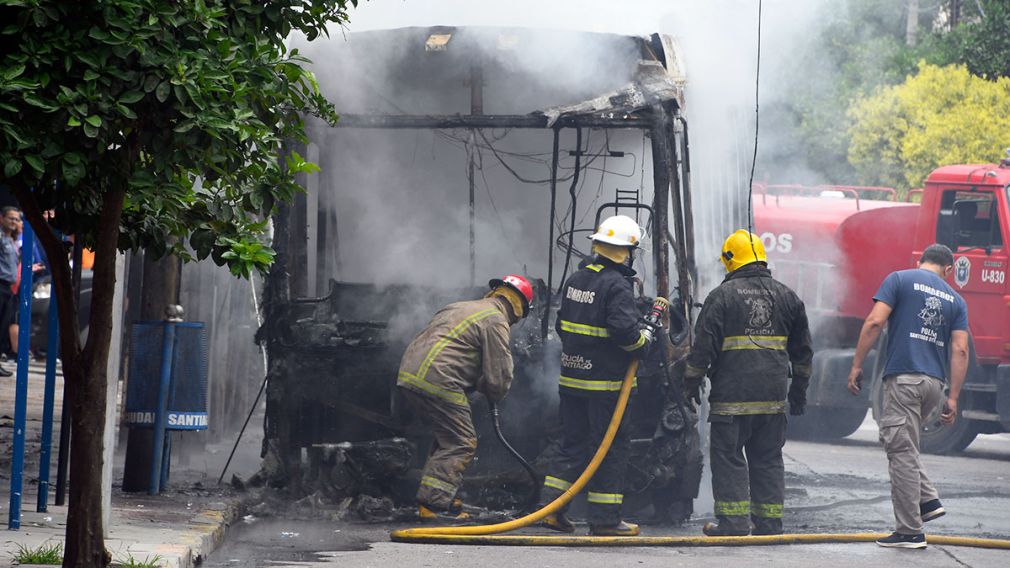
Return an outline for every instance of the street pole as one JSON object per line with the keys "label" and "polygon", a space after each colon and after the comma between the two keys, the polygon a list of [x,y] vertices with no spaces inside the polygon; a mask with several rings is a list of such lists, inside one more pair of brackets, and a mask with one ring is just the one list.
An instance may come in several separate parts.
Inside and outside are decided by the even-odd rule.
{"label": "street pole", "polygon": [[[18,297],[19,319],[16,379],[16,387],[14,417],[13,449],[11,465],[9,513],[8,529],[19,530],[23,489],[23,479],[28,386],[28,369],[30,358],[31,308],[32,288],[32,274],[34,235],[30,223],[24,223],[24,232],[22,238],[22,263]],[[1,234],[0,238],[9,238]]]}
{"label": "street pole", "polygon": [[[180,273],[178,259],[170,256],[155,260],[149,253],[145,253],[144,257],[141,305],[139,317],[139,321],[158,321],[163,319],[167,306],[178,304]],[[128,434],[123,481],[123,492],[145,492],[150,490],[152,460],[154,448],[154,435],[153,428],[131,427]]]}

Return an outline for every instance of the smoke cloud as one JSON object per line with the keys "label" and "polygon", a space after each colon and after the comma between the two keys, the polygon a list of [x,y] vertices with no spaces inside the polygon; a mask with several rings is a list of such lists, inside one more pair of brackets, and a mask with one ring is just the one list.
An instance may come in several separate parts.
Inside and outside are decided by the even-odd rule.
{"label": "smoke cloud", "polygon": [[[747,224],[746,203],[754,140],[754,106],[758,5],[757,0],[641,0],[630,2],[591,0],[480,2],[458,0],[365,2],[352,12],[347,29],[332,29],[330,42],[292,42],[310,58],[323,90],[341,113],[468,114],[470,110],[469,76],[462,66],[428,65],[437,58],[461,57],[451,42],[482,38],[485,114],[521,114],[551,106],[577,102],[622,86],[630,80],[637,54],[616,34],[644,36],[656,32],[673,35],[681,45],[688,82],[685,113],[689,122],[698,265],[702,295],[719,282],[724,272],[717,256],[724,237]],[[547,130],[368,130],[319,128],[311,133],[322,172],[310,185],[310,198],[326,220],[325,239],[338,245],[320,265],[328,275],[341,280],[383,284],[414,283],[457,288],[515,271],[547,280],[549,199],[551,132]],[[572,215],[576,216],[576,248],[588,254],[585,237],[593,226],[597,206],[614,198],[616,189],[640,191],[643,203],[653,200],[649,139],[639,131],[582,131],[583,170],[575,190],[579,202],[571,211],[568,193],[576,159],[567,152],[576,149],[575,131],[562,131],[555,237],[567,229]],[[763,6],[760,91],[762,109],[790,100],[793,54],[813,48],[826,14],[837,4],[826,0],[766,0]],[[816,183],[801,157],[775,151],[795,136],[794,125],[761,116],[757,180],[787,183],[800,176]],[[368,31],[431,26],[488,26],[456,31],[445,53],[425,53],[416,31],[402,30],[403,42]],[[475,264],[471,281],[469,241],[469,162],[474,161]],[[404,333],[427,320],[419,313],[398,316],[396,327]],[[545,395],[556,392],[556,371],[550,370],[533,389]],[[635,263],[648,287],[654,271],[647,253]],[[565,267],[565,254],[554,248],[554,287]],[[512,27],[556,30],[535,36],[510,33]],[[711,502],[698,504],[699,512],[711,511]],[[625,152],[622,158],[608,155],[610,150]],[[830,73],[810,74],[828,81]]]}

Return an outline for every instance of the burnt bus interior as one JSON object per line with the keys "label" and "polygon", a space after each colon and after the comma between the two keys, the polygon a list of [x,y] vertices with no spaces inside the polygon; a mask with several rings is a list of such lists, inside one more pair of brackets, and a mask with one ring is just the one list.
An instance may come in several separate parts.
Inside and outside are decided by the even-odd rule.
{"label": "burnt bus interior", "polygon": [[[536,286],[533,313],[511,329],[516,372],[511,392],[501,404],[503,434],[534,466],[549,457],[556,411],[560,345],[553,327],[561,283],[589,253],[588,237],[602,216],[619,213],[637,218],[647,232],[634,264],[643,308],[657,295],[672,299],[671,333],[643,364],[632,409],[636,453],[627,492],[650,495],[674,483],[691,484],[681,462],[685,454],[698,450],[690,415],[666,394],[677,359],[686,347],[695,276],[687,124],[682,115],[684,79],[676,45],[670,38],[522,29],[436,27],[356,33],[299,47],[311,60],[321,87],[342,117],[334,127],[308,118],[309,143],[295,149],[321,167],[321,173],[301,179],[305,191],[273,217],[276,261],[267,282],[261,338],[270,357],[264,469],[273,484],[307,495],[321,486],[329,497],[353,492],[389,496],[398,504],[410,502],[417,480],[411,469],[423,463],[428,440],[395,395],[396,374],[403,349],[437,309],[448,303],[483,296],[488,279],[510,272],[525,274]],[[468,501],[495,507],[518,506],[530,491],[530,480],[494,437],[484,399],[470,397],[479,438],[478,456],[467,472]],[[664,446],[654,443],[663,431],[675,433]],[[667,490],[668,500],[687,498]]]}

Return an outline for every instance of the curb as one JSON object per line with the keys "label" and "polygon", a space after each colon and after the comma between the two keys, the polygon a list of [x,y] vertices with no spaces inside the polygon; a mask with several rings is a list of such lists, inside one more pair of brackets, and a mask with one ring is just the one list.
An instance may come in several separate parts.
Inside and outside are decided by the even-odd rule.
{"label": "curb", "polygon": [[[218,549],[226,536],[229,527],[240,517],[241,513],[248,505],[248,501],[255,498],[257,494],[253,493],[230,502],[213,503],[187,521],[185,528],[175,531],[170,535],[165,535],[165,541],[140,548],[134,547],[133,557],[141,559],[159,556],[159,568],[194,568],[201,565],[209,555]],[[113,560],[118,560],[117,554],[113,552]]]}
{"label": "curb", "polygon": [[173,557],[166,566],[170,568],[193,568],[202,564],[223,542],[229,528],[241,515],[242,511],[246,509],[250,501],[258,498],[260,492],[251,492],[241,498],[229,503],[222,503],[220,508],[212,508],[201,512],[188,521],[189,527],[176,538],[176,543],[163,545],[153,552],[167,558]]}

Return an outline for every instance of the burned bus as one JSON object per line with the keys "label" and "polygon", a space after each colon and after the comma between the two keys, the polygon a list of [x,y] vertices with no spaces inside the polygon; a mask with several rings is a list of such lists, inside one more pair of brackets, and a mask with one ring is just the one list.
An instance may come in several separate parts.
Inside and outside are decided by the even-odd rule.
{"label": "burned bus", "polygon": [[[516,374],[510,394],[501,404],[502,431],[508,440],[540,470],[557,446],[551,431],[556,428],[560,343],[553,327],[562,282],[590,252],[587,238],[601,218],[618,212],[637,219],[647,234],[635,260],[635,292],[645,310],[658,295],[672,299],[669,332],[642,364],[630,410],[634,455],[628,476],[626,506],[630,511],[652,505],[657,518],[678,522],[688,519],[702,473],[695,410],[683,400],[678,376],[689,341],[695,272],[687,121],[684,117],[684,69],[675,40],[657,33],[647,37],[531,29],[431,27],[352,33],[298,46],[310,59],[320,86],[342,117],[335,126],[308,119],[309,143],[297,151],[321,167],[321,173],[301,178],[305,191],[273,217],[276,262],[268,278],[260,337],[270,358],[263,473],[272,485],[334,501],[358,495],[387,498],[397,505],[409,503],[428,442],[396,394],[397,369],[404,347],[438,309],[452,301],[481,297],[489,279],[510,272],[523,274],[535,283],[534,311],[511,331]],[[537,486],[495,439],[484,401],[471,396],[480,448],[465,481],[466,500],[496,509],[520,507]]]}

